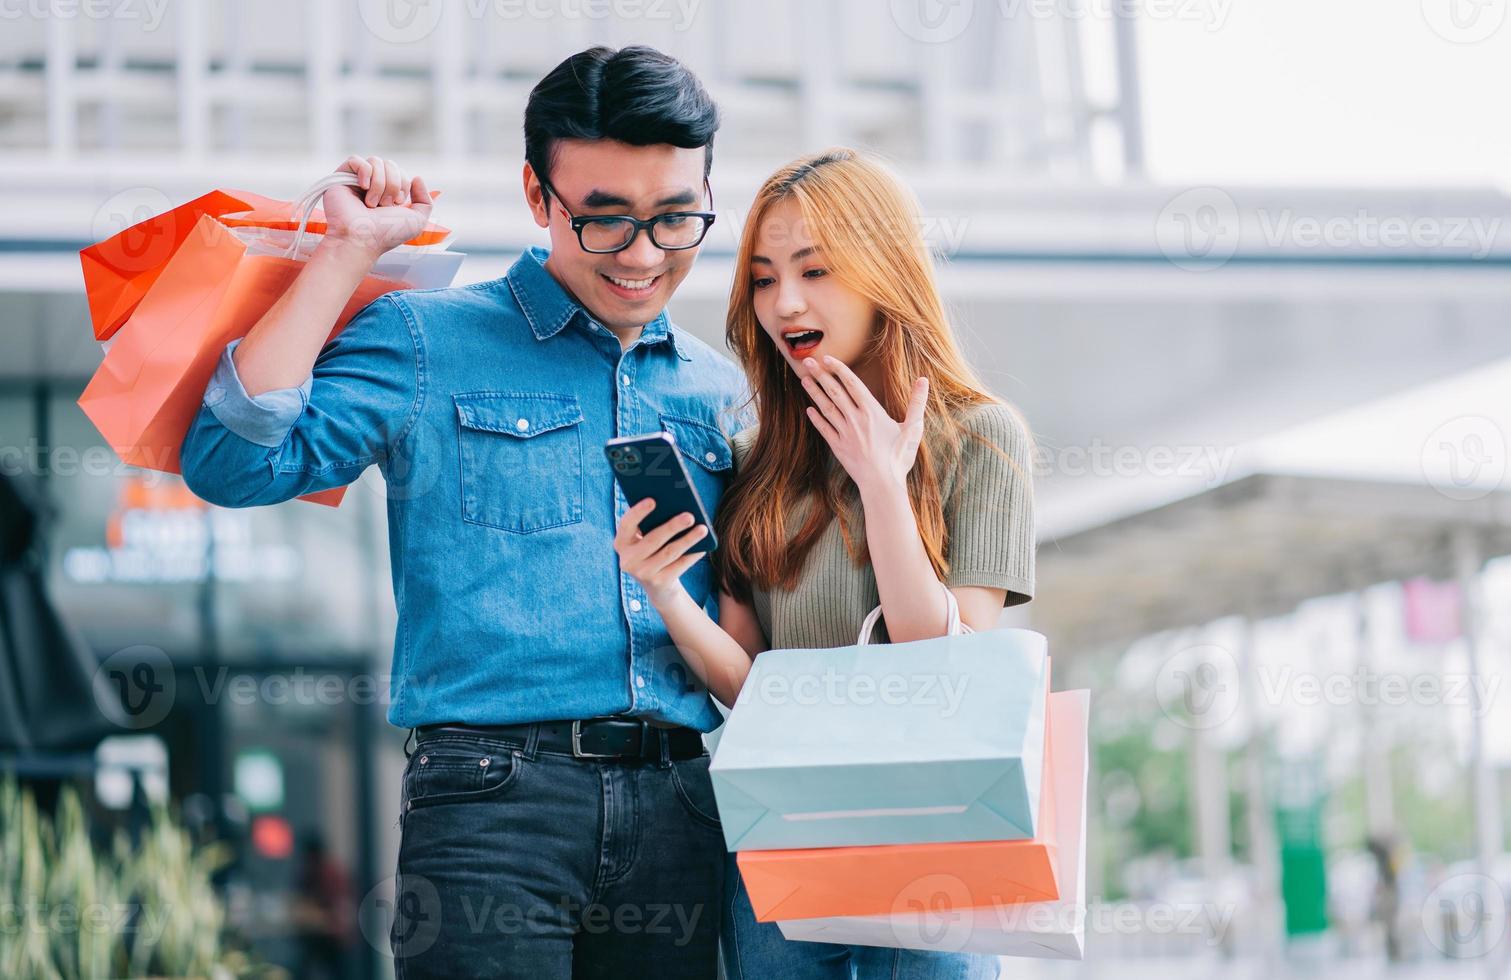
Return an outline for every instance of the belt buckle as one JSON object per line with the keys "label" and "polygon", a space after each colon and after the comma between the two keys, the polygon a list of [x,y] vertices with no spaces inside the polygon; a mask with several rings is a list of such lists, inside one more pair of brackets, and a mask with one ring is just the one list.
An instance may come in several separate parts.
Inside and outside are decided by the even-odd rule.
{"label": "belt buckle", "polygon": [[581,748],[581,720],[573,720],[571,728],[571,745],[573,757],[579,759],[607,759],[620,758],[623,753],[600,753],[584,752]]}

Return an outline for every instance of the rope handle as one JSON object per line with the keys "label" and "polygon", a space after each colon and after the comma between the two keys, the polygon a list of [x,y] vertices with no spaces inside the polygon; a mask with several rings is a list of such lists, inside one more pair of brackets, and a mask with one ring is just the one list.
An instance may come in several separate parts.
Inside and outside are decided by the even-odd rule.
{"label": "rope handle", "polygon": [[355,186],[360,183],[357,174],[347,171],[340,171],[326,175],[312,185],[295,203],[293,213],[299,216],[298,226],[291,244],[284,254],[286,258],[296,258],[303,241],[307,224],[314,209],[323,198],[324,193],[331,188],[339,186]]}
{"label": "rope handle", "polygon": [[[973,633],[974,629],[960,620],[958,602],[952,591],[940,583],[947,598],[948,614],[947,635],[963,635]],[[882,616],[882,608],[879,604],[864,618],[856,644],[861,646],[868,645],[875,626]]]}

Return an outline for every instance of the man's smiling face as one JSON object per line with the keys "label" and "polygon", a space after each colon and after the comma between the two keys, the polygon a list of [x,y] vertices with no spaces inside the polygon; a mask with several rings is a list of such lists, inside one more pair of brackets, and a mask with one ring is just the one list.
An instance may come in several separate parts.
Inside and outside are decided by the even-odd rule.
{"label": "man's smiling face", "polygon": [[666,144],[637,146],[612,140],[563,139],[556,142],[547,184],[557,193],[545,198],[539,181],[527,164],[524,176],[526,195],[538,224],[549,229],[552,249],[545,267],[596,320],[614,331],[634,330],[658,316],[690,269],[699,249],[661,250],[641,230],[626,249],[606,255],[583,250],[567,216],[630,215],[644,220],[666,212],[704,210],[707,205],[704,195],[705,148],[681,148]]}

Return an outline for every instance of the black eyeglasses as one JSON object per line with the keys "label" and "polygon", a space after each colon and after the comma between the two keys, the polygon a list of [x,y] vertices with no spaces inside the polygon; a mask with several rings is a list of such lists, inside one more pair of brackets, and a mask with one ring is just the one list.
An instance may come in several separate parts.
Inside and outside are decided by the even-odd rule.
{"label": "black eyeglasses", "polygon": [[[561,195],[542,177],[541,184],[567,216],[583,250],[595,254],[609,254],[628,248],[642,228],[656,247],[663,250],[682,250],[698,246],[715,220],[713,211],[687,211],[669,212],[644,220],[628,215],[575,216],[561,202]],[[711,210],[713,206],[712,187],[704,180]]]}

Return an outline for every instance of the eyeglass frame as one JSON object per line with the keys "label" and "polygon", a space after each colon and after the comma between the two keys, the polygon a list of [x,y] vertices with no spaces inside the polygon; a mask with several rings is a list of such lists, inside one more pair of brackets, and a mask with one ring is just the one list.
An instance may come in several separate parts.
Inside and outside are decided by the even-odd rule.
{"label": "eyeglass frame", "polygon": [[[566,215],[583,251],[592,254],[614,254],[630,247],[643,229],[654,247],[664,251],[679,251],[695,248],[700,245],[715,222],[717,216],[713,209],[714,199],[710,183],[705,176],[704,188],[708,196],[710,211],[675,211],[659,214],[650,219],[640,219],[627,214],[576,216],[562,203],[563,198],[544,176],[536,175],[542,188],[555,199],[560,210]],[[705,218],[702,232],[697,240],[687,245],[665,246],[658,242],[654,234],[654,226],[666,218],[679,217]],[[612,220],[631,223],[633,231],[623,244],[613,249],[601,250],[588,248],[583,240],[582,229],[588,225]]]}

